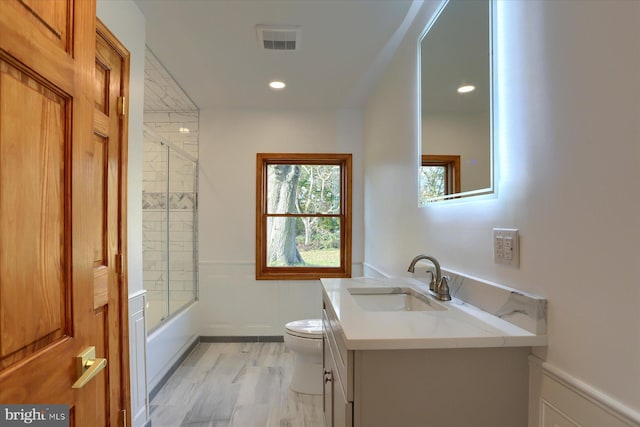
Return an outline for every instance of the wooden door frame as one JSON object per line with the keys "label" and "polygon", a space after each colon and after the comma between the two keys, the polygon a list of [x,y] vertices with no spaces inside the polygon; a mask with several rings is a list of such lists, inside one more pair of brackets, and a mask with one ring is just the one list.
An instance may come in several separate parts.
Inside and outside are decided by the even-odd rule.
{"label": "wooden door frame", "polygon": [[120,344],[122,349],[120,362],[121,364],[122,406],[126,411],[126,425],[130,426],[132,421],[131,402],[129,343],[128,286],[128,271],[127,222],[127,199],[128,189],[127,185],[128,145],[128,127],[129,121],[128,104],[130,73],[130,53],[100,19],[96,18],[96,33],[102,37],[118,54],[122,58],[121,89],[121,94],[124,98],[124,114],[121,113],[119,155],[120,162],[119,171],[119,186],[118,191],[119,219],[118,242],[120,258],[120,273],[118,274],[119,302],[120,307],[118,332]]}

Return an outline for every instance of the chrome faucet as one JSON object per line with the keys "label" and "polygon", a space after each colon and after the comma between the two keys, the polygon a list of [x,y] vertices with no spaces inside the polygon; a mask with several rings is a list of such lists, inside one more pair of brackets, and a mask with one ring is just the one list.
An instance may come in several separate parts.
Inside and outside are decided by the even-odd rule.
{"label": "chrome faucet", "polygon": [[436,294],[439,300],[446,301],[451,300],[448,283],[449,277],[445,276],[442,276],[440,264],[434,257],[422,254],[413,258],[408,268],[409,273],[414,273],[416,263],[421,260],[430,260],[436,268],[435,275],[429,270],[428,270],[431,274],[431,280],[429,286],[430,291]]}
{"label": "chrome faucet", "polygon": [[437,292],[436,286],[437,287],[441,280],[441,268],[439,263],[433,256],[425,255],[421,254],[413,258],[409,266],[408,270],[410,273],[414,273],[416,263],[421,260],[425,259],[431,261],[435,267],[436,270],[434,278],[433,272],[429,270],[427,271],[431,273],[431,279],[429,287],[431,291]]}

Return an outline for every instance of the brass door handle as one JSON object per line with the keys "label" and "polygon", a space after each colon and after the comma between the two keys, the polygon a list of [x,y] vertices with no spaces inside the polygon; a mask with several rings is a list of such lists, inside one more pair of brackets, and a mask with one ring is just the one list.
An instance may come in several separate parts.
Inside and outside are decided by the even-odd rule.
{"label": "brass door handle", "polygon": [[103,358],[96,358],[96,354],[95,347],[92,346],[85,350],[83,353],[76,357],[79,378],[71,387],[77,389],[81,388],[85,385],[103,369],[107,366],[107,359]]}

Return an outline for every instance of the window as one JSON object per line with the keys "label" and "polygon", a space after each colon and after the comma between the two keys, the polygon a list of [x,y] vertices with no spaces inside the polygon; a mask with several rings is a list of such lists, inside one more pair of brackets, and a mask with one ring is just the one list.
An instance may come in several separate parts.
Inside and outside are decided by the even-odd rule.
{"label": "window", "polygon": [[269,154],[259,153],[257,157],[256,222],[256,279],[317,279],[323,277],[351,277],[351,154]]}
{"label": "window", "polygon": [[460,155],[422,155],[422,161],[420,171],[420,204],[423,205],[433,199],[437,199],[449,194],[460,193]]}

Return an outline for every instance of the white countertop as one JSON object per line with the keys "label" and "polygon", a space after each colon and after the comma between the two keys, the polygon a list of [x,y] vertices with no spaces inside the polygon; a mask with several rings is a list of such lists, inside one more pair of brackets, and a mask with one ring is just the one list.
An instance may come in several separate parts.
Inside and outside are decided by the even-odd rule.
{"label": "white countertop", "polygon": [[375,278],[362,277],[347,279],[321,279],[324,296],[330,301],[332,307],[328,307],[337,317],[341,325],[348,350],[425,349],[488,347],[523,347],[547,345],[547,336],[534,334],[497,317],[454,298],[452,301],[438,303],[445,305],[448,310],[436,311],[367,311],[361,307],[347,289],[359,287],[369,287],[410,286],[425,293],[428,287],[420,281],[410,278]]}

